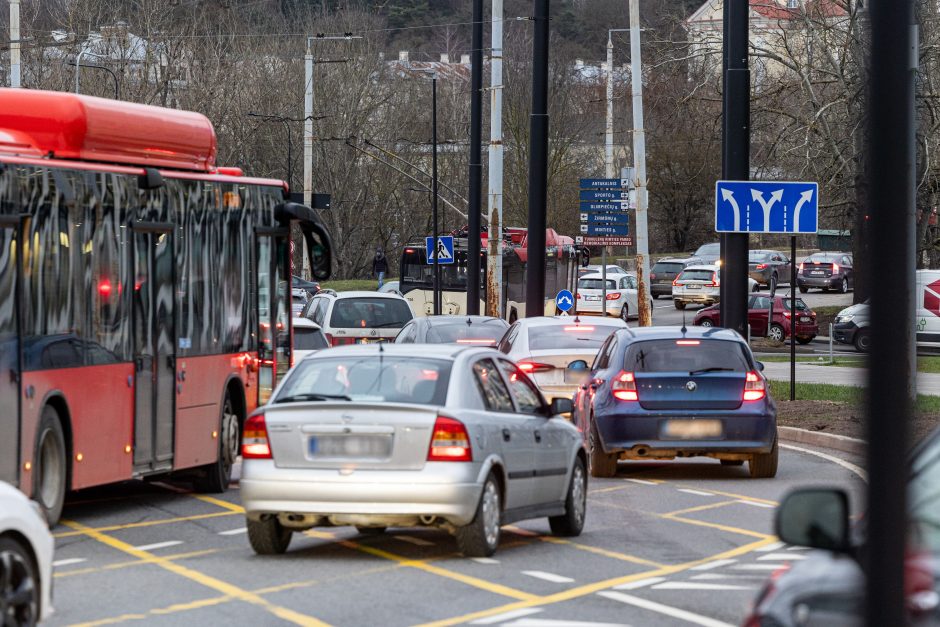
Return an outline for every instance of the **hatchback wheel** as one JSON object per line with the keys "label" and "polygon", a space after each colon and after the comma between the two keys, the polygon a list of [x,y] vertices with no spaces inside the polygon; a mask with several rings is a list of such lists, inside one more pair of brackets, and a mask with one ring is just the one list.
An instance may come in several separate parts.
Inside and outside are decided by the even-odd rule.
{"label": "hatchback wheel", "polygon": [[498,546],[500,536],[501,510],[499,489],[494,475],[490,473],[486,479],[474,518],[468,525],[457,527],[456,536],[458,546],[463,555],[467,557],[488,557],[492,555]]}
{"label": "hatchback wheel", "polygon": [[843,294],[847,293],[849,288],[847,278],[844,277],[841,282],[839,291]]}
{"label": "hatchback wheel", "polygon": [[803,336],[805,337],[798,337],[796,338],[797,342],[803,345],[809,344],[815,338],[813,337]]}
{"label": "hatchback wheel", "polygon": [[805,286],[801,285],[800,284],[799,289],[800,293],[804,294],[808,292],[809,288]]}
{"label": "hatchback wheel", "polygon": [[624,304],[622,308],[620,313],[620,317],[623,321],[627,322],[629,319],[629,312],[628,305]]}
{"label": "hatchback wheel", "polygon": [[751,478],[774,478],[777,472],[779,451],[776,437],[771,450],[769,453],[762,453],[754,454],[749,461],[749,470]]}
{"label": "hatchback wheel", "polygon": [[19,541],[9,537],[0,538],[0,625],[35,625],[39,619],[39,595],[40,585],[35,567],[27,549]]}
{"label": "hatchback wheel", "polygon": [[590,473],[592,477],[605,478],[610,478],[616,476],[617,466],[617,456],[604,453],[596,427],[592,419],[588,439],[590,459]]}
{"label": "hatchback wheel", "polygon": [[775,323],[770,326],[768,333],[768,337],[772,340],[776,342],[783,342],[785,338],[785,332],[783,326],[779,324]]}
{"label": "hatchback wheel", "polygon": [[584,524],[586,508],[587,482],[583,459],[578,457],[572,470],[571,480],[565,502],[565,514],[549,518],[550,527],[554,535],[572,537],[580,535]]}
{"label": "hatchback wheel", "polygon": [[268,555],[283,554],[289,546],[293,532],[289,529],[282,526],[274,515],[266,515],[259,520],[247,519],[247,534],[253,550],[260,555]]}

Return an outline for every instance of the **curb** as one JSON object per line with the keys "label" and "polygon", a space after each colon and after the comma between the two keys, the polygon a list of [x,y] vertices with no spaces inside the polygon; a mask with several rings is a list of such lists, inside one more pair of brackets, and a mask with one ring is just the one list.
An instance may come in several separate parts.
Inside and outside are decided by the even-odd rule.
{"label": "curb", "polygon": [[798,428],[783,426],[778,426],[778,434],[782,440],[833,449],[839,451],[857,455],[865,455],[867,451],[867,443],[862,440],[841,435],[825,433]]}

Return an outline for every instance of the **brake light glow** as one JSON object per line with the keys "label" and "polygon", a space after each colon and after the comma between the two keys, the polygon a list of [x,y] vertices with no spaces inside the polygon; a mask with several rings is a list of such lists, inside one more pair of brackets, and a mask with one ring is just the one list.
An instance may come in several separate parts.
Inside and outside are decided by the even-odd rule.
{"label": "brake light glow", "polygon": [[462,344],[473,344],[488,345],[492,345],[496,344],[496,341],[492,339],[458,339],[455,343]]}
{"label": "brake light glow", "polygon": [[412,248],[406,248],[405,251],[407,253],[413,253],[414,251],[414,249]]}
{"label": "brake light glow", "polygon": [[533,362],[519,362],[518,365],[520,370],[527,374],[546,372],[553,370],[555,366],[548,364]]}
{"label": "brake light glow", "polygon": [[568,326],[564,327],[564,331],[568,332],[589,331],[587,332],[594,331],[594,326]]}
{"label": "brake light glow", "polygon": [[799,265],[799,272],[802,273],[804,269],[804,263],[801,262]]}
{"label": "brake light glow", "polygon": [[840,270],[840,268],[838,264],[837,263],[833,263],[832,266],[832,273],[835,274],[839,272]]}
{"label": "brake light glow", "polygon": [[634,373],[630,372],[621,372],[612,382],[611,387],[614,397],[623,401],[638,401],[638,393]]}
{"label": "brake light glow", "polygon": [[621,293],[619,292],[610,292],[612,293],[607,293],[606,298],[607,301],[617,300],[621,298]]}
{"label": "brake light glow", "polygon": [[427,461],[472,461],[472,450],[469,435],[464,424],[454,418],[438,415],[433,430]]}
{"label": "brake light glow", "polygon": [[678,276],[673,280],[672,285],[675,286],[679,286],[679,278]]}
{"label": "brake light glow", "polygon": [[264,416],[263,414],[258,414],[248,418],[244,425],[242,451],[243,458],[248,459],[271,459],[272,455],[270,449]]}
{"label": "brake light glow", "polygon": [[756,269],[761,270],[765,269],[767,268],[767,264],[763,263],[761,263],[756,265]]}
{"label": "brake light glow", "polygon": [[700,340],[677,340],[675,345],[682,346],[696,346],[700,345]]}
{"label": "brake light glow", "polygon": [[743,395],[743,401],[755,401],[763,399],[766,395],[765,384],[761,376],[752,370],[746,374],[745,385]]}

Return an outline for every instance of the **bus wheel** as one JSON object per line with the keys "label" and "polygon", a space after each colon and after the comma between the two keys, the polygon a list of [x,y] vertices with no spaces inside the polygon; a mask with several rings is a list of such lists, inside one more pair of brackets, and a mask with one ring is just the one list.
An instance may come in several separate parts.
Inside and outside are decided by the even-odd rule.
{"label": "bus wheel", "polygon": [[33,479],[33,499],[37,501],[42,508],[50,528],[56,524],[61,516],[65,498],[67,482],[67,472],[66,449],[64,434],[58,413],[53,407],[46,405],[43,410],[37,433],[35,456],[35,473]]}
{"label": "bus wheel", "polygon": [[196,480],[195,487],[199,492],[220,493],[225,492],[231,480],[232,468],[238,454],[239,442],[239,418],[234,409],[230,394],[227,391],[223,404],[220,427],[218,456],[215,462],[207,465],[202,468],[204,474]]}

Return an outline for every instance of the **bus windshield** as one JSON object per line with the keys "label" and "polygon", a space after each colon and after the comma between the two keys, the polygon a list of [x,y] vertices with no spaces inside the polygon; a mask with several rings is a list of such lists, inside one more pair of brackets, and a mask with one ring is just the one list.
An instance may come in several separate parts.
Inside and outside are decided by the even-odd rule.
{"label": "bus windshield", "polygon": [[[400,287],[402,293],[412,289],[431,289],[433,285],[433,265],[427,263],[425,248],[410,247],[405,249],[402,257]],[[452,291],[466,291],[468,286],[467,251],[456,250],[455,255],[455,263],[447,264],[441,264],[441,289]],[[481,269],[485,268],[485,260],[481,258]],[[481,272],[481,289],[483,286],[483,272]]]}

